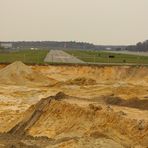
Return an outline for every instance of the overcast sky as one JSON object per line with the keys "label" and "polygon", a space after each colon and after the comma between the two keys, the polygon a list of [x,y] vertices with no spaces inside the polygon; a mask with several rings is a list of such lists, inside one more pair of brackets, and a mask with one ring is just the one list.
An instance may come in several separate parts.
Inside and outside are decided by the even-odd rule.
{"label": "overcast sky", "polygon": [[148,39],[148,0],[0,0],[0,41],[13,40],[49,40],[56,41],[54,40],[63,41],[84,41],[93,43],[98,44],[134,44],[139,41],[143,41]]}

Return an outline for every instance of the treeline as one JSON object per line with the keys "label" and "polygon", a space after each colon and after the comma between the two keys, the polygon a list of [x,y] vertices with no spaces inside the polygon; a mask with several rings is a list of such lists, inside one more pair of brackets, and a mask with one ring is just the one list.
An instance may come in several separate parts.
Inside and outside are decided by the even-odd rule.
{"label": "treeline", "polygon": [[143,42],[139,42],[135,45],[128,46],[127,45],[126,50],[131,51],[144,51],[144,52],[148,51],[148,40],[147,40]]}
{"label": "treeline", "polygon": [[82,42],[65,42],[49,41],[21,41],[19,42],[11,42],[14,49],[15,48],[39,48],[43,49],[56,48],[66,48],[81,49],[94,49],[97,47],[93,44]]}
{"label": "treeline", "polygon": [[9,43],[12,44],[12,48],[10,48],[15,50],[15,49],[19,50],[24,49],[36,48],[41,49],[82,49],[86,50],[84,49],[97,50],[125,50],[125,47],[127,46],[118,46],[114,45],[116,46],[110,45],[95,45],[91,43],[83,42],[77,42],[73,41],[67,42],[49,41],[15,41],[13,42],[0,42],[0,44],[3,43],[7,43],[5,44]]}

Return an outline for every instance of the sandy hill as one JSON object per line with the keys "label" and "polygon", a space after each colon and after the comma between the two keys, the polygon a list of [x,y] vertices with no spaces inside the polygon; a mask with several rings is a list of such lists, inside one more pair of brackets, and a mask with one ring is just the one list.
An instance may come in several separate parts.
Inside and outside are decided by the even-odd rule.
{"label": "sandy hill", "polygon": [[35,85],[35,84],[49,86],[47,85],[52,85],[57,82],[53,79],[51,79],[40,73],[33,70],[32,69],[31,67],[26,65],[23,63],[19,61],[17,61],[13,63],[0,70],[0,82],[1,84],[24,85],[30,84]]}
{"label": "sandy hill", "polygon": [[132,119],[128,119],[122,115],[118,114],[112,110],[103,108],[90,104],[84,107],[73,104],[66,102],[66,99],[64,95],[64,100],[58,99],[56,95],[51,97],[47,98],[41,100],[36,104],[30,107],[26,112],[22,121],[9,131],[9,133],[22,136],[27,134],[35,136],[46,136],[53,139],[53,138],[57,140],[60,139],[60,143],[57,147],[64,145],[68,147],[71,143],[71,146],[81,148],[86,147],[86,143],[92,147],[98,147],[98,144],[102,145],[102,147],[109,147],[109,148],[113,147],[118,148],[140,146],[147,146],[148,142],[147,140],[148,138],[148,123],[140,121],[140,122]]}

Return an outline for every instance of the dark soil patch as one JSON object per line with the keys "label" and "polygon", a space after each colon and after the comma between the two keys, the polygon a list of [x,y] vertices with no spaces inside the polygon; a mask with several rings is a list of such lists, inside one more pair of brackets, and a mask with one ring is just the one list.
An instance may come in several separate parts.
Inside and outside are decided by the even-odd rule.
{"label": "dark soil patch", "polygon": [[105,98],[105,102],[108,104],[113,105],[123,106],[127,107],[136,108],[143,110],[148,110],[148,100],[147,99],[141,100],[138,98],[134,98],[127,100],[125,100],[119,97],[109,96]]}

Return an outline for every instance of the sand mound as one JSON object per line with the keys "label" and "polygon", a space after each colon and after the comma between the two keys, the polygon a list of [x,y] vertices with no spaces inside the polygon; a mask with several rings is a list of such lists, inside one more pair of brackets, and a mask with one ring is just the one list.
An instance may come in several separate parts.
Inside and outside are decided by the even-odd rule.
{"label": "sand mound", "polygon": [[52,79],[48,78],[42,74],[33,70],[32,69],[32,68],[26,65],[19,61],[17,61],[0,70],[0,82],[1,84],[20,85],[33,84],[46,85],[44,86],[53,85],[55,82],[56,84],[56,81]]}
{"label": "sand mound", "polygon": [[94,79],[82,77],[78,77],[80,78],[73,79],[66,81],[66,84],[71,85],[95,85],[96,83],[96,81]]}
{"label": "sand mound", "polygon": [[[94,141],[95,140],[100,140],[101,137],[106,140],[110,139],[112,144],[110,147],[123,147],[125,146],[130,147],[134,147],[135,145],[148,146],[148,123],[145,121],[137,121],[132,119],[128,119],[123,116],[118,114],[113,111],[105,109],[101,109],[95,110],[90,108],[90,106],[84,107],[79,106],[74,104],[71,104],[65,101],[58,101],[53,98],[55,97],[50,97],[41,100],[35,105],[30,107],[28,111],[26,112],[22,121],[9,131],[10,134],[19,135],[25,135],[27,134],[35,136],[46,136],[50,138],[59,139],[63,138],[62,142],[68,141],[68,147],[69,145],[69,140],[74,142],[71,142],[78,147],[77,145],[80,141],[84,144],[86,139],[91,143],[91,146],[96,147]],[[76,137],[78,143],[74,143]],[[113,142],[119,145],[118,146],[113,144]],[[85,145],[80,146],[85,147]]]}

